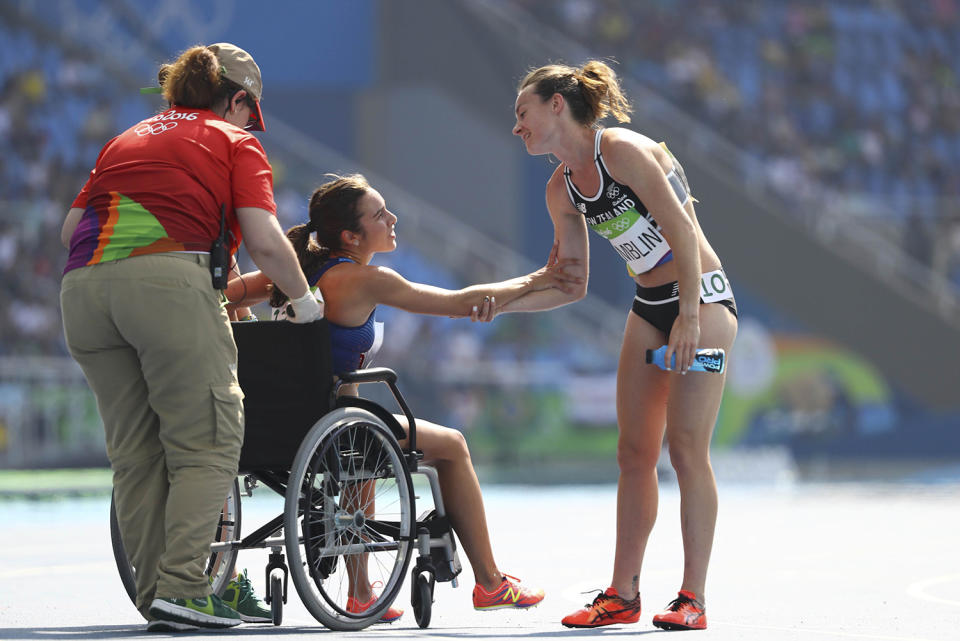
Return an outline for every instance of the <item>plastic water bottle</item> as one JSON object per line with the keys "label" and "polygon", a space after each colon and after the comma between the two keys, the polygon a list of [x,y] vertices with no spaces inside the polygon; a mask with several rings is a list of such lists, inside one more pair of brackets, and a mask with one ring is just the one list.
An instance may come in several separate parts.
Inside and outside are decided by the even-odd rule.
{"label": "plastic water bottle", "polygon": [[[704,348],[696,350],[693,363],[689,370],[712,373],[724,373],[726,364],[725,351],[721,348]],[[665,355],[668,346],[664,345],[655,350],[646,350],[646,363],[656,365],[662,369],[667,370]],[[675,369],[676,361],[676,353],[672,355],[671,369]]]}

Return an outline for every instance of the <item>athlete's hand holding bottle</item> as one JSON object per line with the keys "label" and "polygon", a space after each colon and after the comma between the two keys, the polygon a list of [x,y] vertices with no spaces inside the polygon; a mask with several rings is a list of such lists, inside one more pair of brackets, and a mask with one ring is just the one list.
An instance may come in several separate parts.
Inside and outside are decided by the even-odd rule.
{"label": "athlete's hand holding bottle", "polygon": [[[679,314],[675,320],[672,327],[665,356],[665,363],[676,363],[676,371],[681,374],[687,374],[694,361],[695,352],[699,346],[700,335],[699,316],[695,311],[693,314]],[[676,361],[672,361],[674,352],[676,356]]]}

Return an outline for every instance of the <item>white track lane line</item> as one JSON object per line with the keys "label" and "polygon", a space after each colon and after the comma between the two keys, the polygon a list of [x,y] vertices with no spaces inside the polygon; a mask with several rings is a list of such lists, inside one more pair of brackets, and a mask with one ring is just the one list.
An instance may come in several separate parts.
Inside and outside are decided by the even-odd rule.
{"label": "white track lane line", "polygon": [[953,606],[960,607],[960,600],[947,599],[933,594],[927,593],[929,589],[934,586],[946,583],[956,582],[960,588],[960,574],[953,574],[930,578],[915,582],[911,584],[907,587],[907,594],[915,598],[931,602]]}

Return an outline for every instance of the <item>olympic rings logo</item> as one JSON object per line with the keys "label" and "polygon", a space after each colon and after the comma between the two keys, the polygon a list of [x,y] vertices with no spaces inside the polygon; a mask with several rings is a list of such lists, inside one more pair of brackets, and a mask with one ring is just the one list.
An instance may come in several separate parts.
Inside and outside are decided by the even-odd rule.
{"label": "olympic rings logo", "polygon": [[608,199],[612,200],[618,196],[620,192],[618,185],[614,183],[611,183],[607,190],[606,194]]}
{"label": "olympic rings logo", "polygon": [[618,231],[624,231],[630,227],[632,223],[628,220],[617,220],[612,223],[611,226]]}
{"label": "olympic rings logo", "polygon": [[162,121],[158,122],[140,124],[134,131],[138,136],[157,135],[174,128],[179,124],[175,121]]}

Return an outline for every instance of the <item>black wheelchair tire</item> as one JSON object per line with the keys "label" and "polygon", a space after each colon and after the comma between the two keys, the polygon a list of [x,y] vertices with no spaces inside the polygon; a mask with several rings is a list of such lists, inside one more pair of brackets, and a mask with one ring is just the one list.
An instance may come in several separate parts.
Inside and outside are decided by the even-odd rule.
{"label": "black wheelchair tire", "polygon": [[271,574],[270,579],[271,611],[273,625],[277,626],[281,625],[283,616],[283,577],[275,574]]}
{"label": "black wheelchair tire", "polygon": [[[110,514],[110,527],[111,541],[114,558],[123,587],[132,602],[136,604],[136,570],[130,562],[125,549],[119,529],[114,498],[111,493]],[[212,587],[215,594],[220,595],[233,576],[238,551],[231,550],[224,553],[220,562],[223,567],[218,572]],[[228,499],[232,498],[235,511],[235,515],[231,523],[234,538],[239,539],[241,520],[241,509],[239,480],[235,479],[232,485]],[[213,567],[217,565],[217,555],[212,553],[207,564],[206,572],[210,572]],[[219,541],[222,526],[218,528],[215,540]]]}
{"label": "black wheelchair tire", "polygon": [[115,502],[111,493],[110,512],[110,530],[111,540],[114,557],[122,584],[128,596],[132,602],[136,603],[136,592],[135,573],[132,565],[129,561],[122,540],[117,520]]}
{"label": "black wheelchair tire", "polygon": [[[285,547],[294,584],[305,606],[317,620],[329,629],[337,631],[357,631],[374,624],[393,602],[402,587],[413,551],[413,534],[416,524],[413,486],[403,453],[393,433],[382,420],[367,410],[354,407],[341,407],[327,414],[318,421],[303,440],[292,465],[285,497],[284,524]],[[341,456],[337,443],[353,429],[360,435],[353,457],[365,460],[372,442],[378,459],[386,456],[392,476],[376,477],[389,483],[397,495],[390,503],[398,510],[394,533],[372,532],[373,541],[391,539],[386,550],[394,550],[379,599],[361,613],[347,611],[347,594],[336,590],[345,588],[334,575],[328,578],[327,573],[347,572],[347,562],[344,555],[334,564],[327,565],[318,552],[326,543],[311,542],[312,548],[307,548],[303,532],[308,530],[306,514],[316,514],[325,523],[324,509],[312,508],[313,495],[322,502],[338,495],[342,501],[347,493],[325,495],[330,481],[338,488],[344,474],[348,477],[362,470],[364,463],[338,472],[331,468]],[[336,546],[349,547],[357,543],[334,542],[340,535],[324,529],[324,525],[317,520],[309,525],[311,537],[315,535],[312,528],[317,527],[320,538]],[[367,521],[374,530],[387,522],[372,518]],[[341,489],[357,481],[347,480]]]}
{"label": "black wheelchair tire", "polygon": [[411,601],[416,622],[421,629],[427,628],[430,624],[432,612],[433,592],[430,582],[424,574],[415,574],[413,578],[413,583],[411,593]]}

